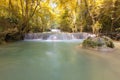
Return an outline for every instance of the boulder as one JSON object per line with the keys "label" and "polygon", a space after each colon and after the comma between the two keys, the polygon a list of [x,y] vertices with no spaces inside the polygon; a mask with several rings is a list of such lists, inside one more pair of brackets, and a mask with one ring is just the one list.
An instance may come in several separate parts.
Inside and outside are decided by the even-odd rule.
{"label": "boulder", "polygon": [[89,37],[83,41],[82,46],[84,48],[89,48],[99,50],[109,50],[114,48],[115,47],[112,41],[109,37],[103,36],[101,37],[92,37],[94,38],[90,37]]}
{"label": "boulder", "polygon": [[12,33],[7,33],[5,37],[5,41],[7,42],[18,41],[23,39],[24,35],[19,32],[14,32]]}

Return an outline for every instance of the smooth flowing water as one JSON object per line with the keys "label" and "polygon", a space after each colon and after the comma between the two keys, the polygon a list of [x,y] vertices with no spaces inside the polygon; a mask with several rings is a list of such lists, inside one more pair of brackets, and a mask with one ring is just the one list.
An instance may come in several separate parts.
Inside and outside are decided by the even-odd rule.
{"label": "smooth flowing water", "polygon": [[120,50],[116,49],[113,53],[98,52],[87,50],[77,47],[77,45],[81,42],[53,42],[55,41],[47,42],[35,42],[29,41],[31,42],[21,41],[22,42],[18,42],[4,45],[0,46],[0,80],[120,80]]}

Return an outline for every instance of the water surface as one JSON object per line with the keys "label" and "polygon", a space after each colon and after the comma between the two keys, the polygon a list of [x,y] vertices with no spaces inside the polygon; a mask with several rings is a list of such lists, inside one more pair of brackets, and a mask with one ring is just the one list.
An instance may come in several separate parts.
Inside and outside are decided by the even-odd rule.
{"label": "water surface", "polygon": [[0,80],[120,80],[120,53],[119,55],[120,50],[117,50],[113,52],[108,54],[107,52],[97,52],[83,49],[76,47],[80,42],[53,42],[46,42],[42,41],[44,42],[20,41],[22,42],[11,43],[13,44],[8,44],[0,46]]}

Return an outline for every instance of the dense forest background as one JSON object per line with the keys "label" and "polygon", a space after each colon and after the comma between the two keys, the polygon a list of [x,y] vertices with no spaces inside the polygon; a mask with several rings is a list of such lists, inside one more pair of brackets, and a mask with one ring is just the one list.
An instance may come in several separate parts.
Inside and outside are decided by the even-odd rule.
{"label": "dense forest background", "polygon": [[[101,33],[107,34],[110,33],[119,33],[120,31],[120,0],[1,0],[0,3],[0,32],[4,32],[5,37],[8,33],[18,32],[16,35],[20,34],[36,32],[44,32],[48,31],[53,28],[57,28],[65,32],[91,32],[96,34]],[[4,35],[2,34],[1,34],[2,36]]]}

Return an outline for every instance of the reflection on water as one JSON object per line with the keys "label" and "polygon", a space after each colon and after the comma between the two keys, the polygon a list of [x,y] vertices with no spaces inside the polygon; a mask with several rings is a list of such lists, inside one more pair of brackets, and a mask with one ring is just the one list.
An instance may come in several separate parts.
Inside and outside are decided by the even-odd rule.
{"label": "reflection on water", "polygon": [[0,46],[0,80],[119,80],[120,78],[120,61],[119,63],[120,57],[119,53],[120,49],[115,51],[111,54],[102,53],[88,50],[85,50],[80,48],[76,48],[76,45],[80,43],[78,42],[33,42],[19,42],[15,43],[2,46]]}

